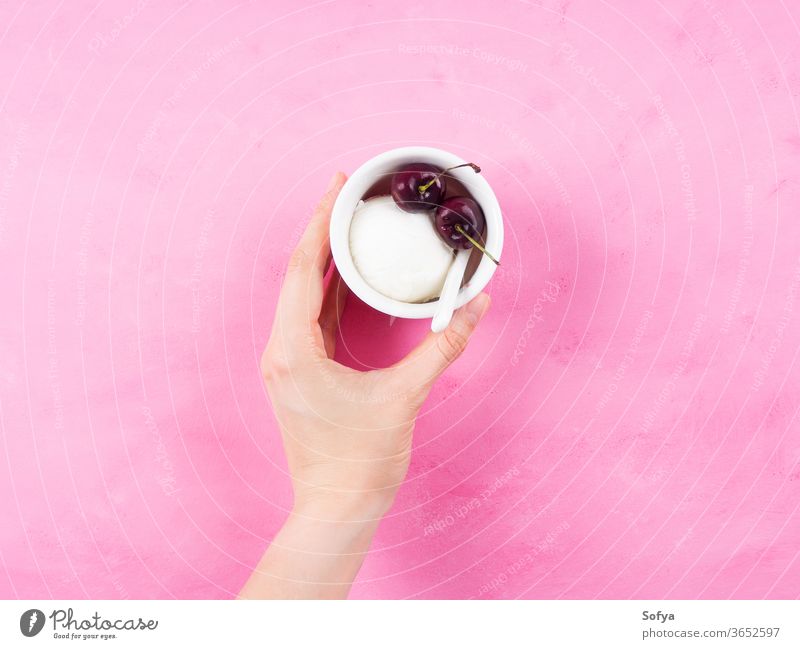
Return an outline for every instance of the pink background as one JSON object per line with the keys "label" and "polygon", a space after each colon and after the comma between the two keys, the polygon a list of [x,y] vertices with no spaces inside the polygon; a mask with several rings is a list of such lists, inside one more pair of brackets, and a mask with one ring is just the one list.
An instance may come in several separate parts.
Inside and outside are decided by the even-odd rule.
{"label": "pink background", "polygon": [[[353,589],[353,597],[502,598],[797,598],[800,594],[800,450],[798,443],[800,308],[800,8],[797,3],[461,2],[129,2],[1,3],[0,15],[0,246],[3,317],[0,323],[0,507],[0,596],[11,598],[226,598],[236,593],[283,518],[291,497],[281,446],[257,369],[286,259],[329,177],[393,146],[419,144],[444,147],[480,164],[504,207],[507,237],[502,266],[490,286],[494,306],[465,354],[437,385],[419,422],[411,471]],[[424,323],[394,322],[351,299],[340,346],[352,364],[383,365],[400,356],[423,333]]]}

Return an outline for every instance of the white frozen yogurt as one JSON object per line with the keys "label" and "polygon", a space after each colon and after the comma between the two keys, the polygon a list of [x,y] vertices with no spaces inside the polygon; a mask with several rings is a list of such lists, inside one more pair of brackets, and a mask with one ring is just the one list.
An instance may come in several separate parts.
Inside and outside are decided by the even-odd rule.
{"label": "white frozen yogurt", "polygon": [[372,288],[389,298],[410,303],[422,302],[439,297],[447,272],[454,258],[453,250],[442,241],[435,232],[429,213],[407,213],[398,207],[391,196],[378,196],[359,203],[354,213],[349,232],[349,241],[352,258],[359,273]]}

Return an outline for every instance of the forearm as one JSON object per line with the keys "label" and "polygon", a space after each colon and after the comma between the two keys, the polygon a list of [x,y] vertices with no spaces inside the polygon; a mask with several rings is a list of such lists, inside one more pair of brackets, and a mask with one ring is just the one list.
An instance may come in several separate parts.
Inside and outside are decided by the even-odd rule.
{"label": "forearm", "polygon": [[372,515],[369,510],[329,511],[314,509],[300,509],[292,512],[238,595],[241,599],[332,599],[345,598],[362,564],[381,517]]}

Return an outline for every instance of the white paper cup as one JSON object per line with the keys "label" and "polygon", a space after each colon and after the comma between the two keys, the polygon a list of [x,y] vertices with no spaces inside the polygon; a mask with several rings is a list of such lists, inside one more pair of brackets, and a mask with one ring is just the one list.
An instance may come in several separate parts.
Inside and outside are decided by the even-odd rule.
{"label": "white paper cup", "polygon": [[[378,311],[397,317],[418,319],[434,317],[439,301],[423,303],[409,303],[390,298],[373,289],[360,275],[353,261],[349,243],[350,224],[357,205],[367,191],[379,180],[406,164],[416,162],[432,164],[444,169],[468,162],[455,155],[440,149],[428,147],[404,147],[387,151],[367,161],[352,174],[342,188],[334,205],[330,225],[330,242],[333,259],[342,278],[351,290],[363,301]],[[499,204],[493,191],[482,174],[476,174],[471,168],[465,167],[447,172],[462,184],[482,208],[486,221],[486,248],[495,258],[500,259],[503,241],[503,223]],[[469,281],[460,289],[456,304],[457,308],[470,301],[487,285],[496,269],[496,264],[483,255],[480,263]],[[387,245],[391,245],[391,239],[387,237]]]}

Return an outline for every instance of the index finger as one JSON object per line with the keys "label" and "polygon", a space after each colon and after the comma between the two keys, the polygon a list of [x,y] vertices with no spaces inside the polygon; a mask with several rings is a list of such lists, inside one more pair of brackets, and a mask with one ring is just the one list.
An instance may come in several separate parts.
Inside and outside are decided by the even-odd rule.
{"label": "index finger", "polygon": [[343,173],[337,172],[332,178],[325,194],[315,209],[310,222],[295,249],[289,259],[278,302],[276,320],[280,321],[283,330],[305,330],[311,323],[316,323],[321,309],[323,293],[323,276],[330,251],[329,236],[329,226],[332,207],[346,179]]}

